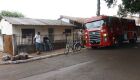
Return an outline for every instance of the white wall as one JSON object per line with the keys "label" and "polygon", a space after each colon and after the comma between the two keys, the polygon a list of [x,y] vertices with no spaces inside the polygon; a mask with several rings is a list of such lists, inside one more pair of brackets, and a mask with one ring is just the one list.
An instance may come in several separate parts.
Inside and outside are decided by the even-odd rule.
{"label": "white wall", "polygon": [[11,35],[12,33],[12,24],[8,23],[10,22],[5,21],[5,19],[2,19],[0,23],[1,30],[2,34],[4,34]]}
{"label": "white wall", "polygon": [[1,34],[0,37],[0,51],[3,51],[3,38]]}
{"label": "white wall", "polygon": [[8,23],[10,22],[5,21],[5,19],[2,19],[0,23],[1,34],[0,35],[0,51],[3,51],[3,38],[2,34],[11,35],[12,33],[12,24]]}
{"label": "white wall", "polygon": [[66,30],[64,29],[72,29],[72,27],[55,27],[54,30],[54,35],[56,35],[54,38],[54,40],[65,40],[65,35],[62,33]]}
{"label": "white wall", "polygon": [[[65,40],[65,35],[62,33],[66,30],[64,29],[72,29],[72,27],[66,26],[68,27],[62,26],[13,26],[13,34],[15,34],[19,36],[23,35],[22,34],[21,29],[35,29],[35,33],[40,32],[42,40],[44,39],[42,38],[46,35],[48,35],[48,28],[54,28],[54,33],[55,37],[54,35],[54,40]],[[22,38],[18,38],[17,42],[18,41],[21,41],[17,43],[19,43],[23,42],[21,40],[23,40]],[[29,40],[24,40],[24,43],[25,42]]]}

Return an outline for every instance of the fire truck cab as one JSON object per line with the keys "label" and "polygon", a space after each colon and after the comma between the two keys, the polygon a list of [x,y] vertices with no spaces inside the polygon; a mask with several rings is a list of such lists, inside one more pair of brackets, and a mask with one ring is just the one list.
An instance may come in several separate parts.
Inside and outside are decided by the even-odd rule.
{"label": "fire truck cab", "polygon": [[86,20],[85,23],[85,28],[84,32],[85,34],[85,38],[86,46],[89,47],[104,47],[108,46],[119,45],[124,41],[129,41],[129,43],[135,43],[137,39],[137,35],[135,21],[136,20],[121,18],[109,16],[96,16],[98,17],[93,17]]}

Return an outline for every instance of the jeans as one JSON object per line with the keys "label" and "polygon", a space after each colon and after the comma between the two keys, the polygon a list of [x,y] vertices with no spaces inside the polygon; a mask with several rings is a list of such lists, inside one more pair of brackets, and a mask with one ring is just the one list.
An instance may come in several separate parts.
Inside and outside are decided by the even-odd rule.
{"label": "jeans", "polygon": [[35,44],[36,48],[37,51],[41,51],[42,50],[41,47],[41,43],[36,42]]}
{"label": "jeans", "polygon": [[44,43],[44,51],[49,51],[50,49],[49,50],[49,45],[46,43]]}

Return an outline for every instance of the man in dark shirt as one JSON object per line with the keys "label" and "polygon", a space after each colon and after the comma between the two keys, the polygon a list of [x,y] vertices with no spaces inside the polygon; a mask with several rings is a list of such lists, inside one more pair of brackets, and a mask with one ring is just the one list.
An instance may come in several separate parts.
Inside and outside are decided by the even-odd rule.
{"label": "man in dark shirt", "polygon": [[43,39],[44,47],[44,51],[49,51],[50,50],[49,47],[49,39],[46,35]]}

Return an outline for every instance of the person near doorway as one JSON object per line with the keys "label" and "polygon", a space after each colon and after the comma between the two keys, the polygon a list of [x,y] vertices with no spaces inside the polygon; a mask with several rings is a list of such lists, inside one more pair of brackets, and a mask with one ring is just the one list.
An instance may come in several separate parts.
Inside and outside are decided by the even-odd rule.
{"label": "person near doorway", "polygon": [[85,39],[84,30],[81,30],[82,35],[81,36],[81,45],[83,49],[85,46],[84,47],[85,43]]}
{"label": "person near doorway", "polygon": [[46,34],[43,38],[44,50],[45,51],[49,51],[50,50],[49,47],[49,39],[47,35]]}
{"label": "person near doorway", "polygon": [[78,41],[80,43],[82,48],[84,48],[84,43],[85,45],[84,38],[84,34],[82,29],[78,29],[80,30],[77,30],[75,35],[76,39],[75,37],[76,41]]}
{"label": "person near doorway", "polygon": [[77,40],[81,42],[82,34],[81,30],[78,30],[76,35],[77,39]]}
{"label": "person near doorway", "polygon": [[39,55],[41,52],[41,39],[40,32],[37,32],[37,33],[34,38],[36,50],[37,51],[37,55]]}

